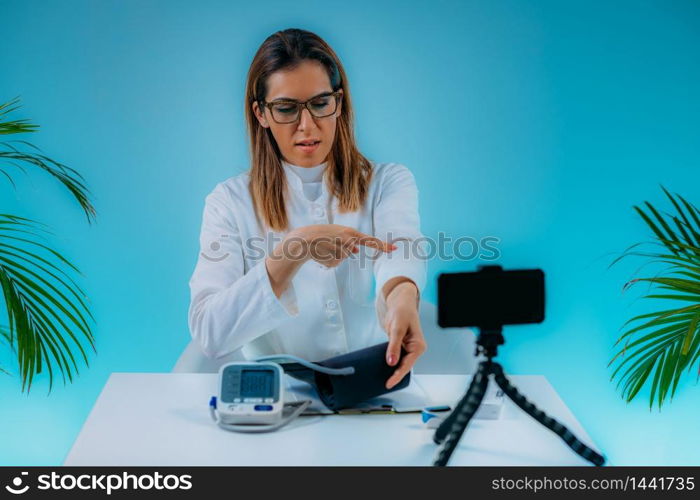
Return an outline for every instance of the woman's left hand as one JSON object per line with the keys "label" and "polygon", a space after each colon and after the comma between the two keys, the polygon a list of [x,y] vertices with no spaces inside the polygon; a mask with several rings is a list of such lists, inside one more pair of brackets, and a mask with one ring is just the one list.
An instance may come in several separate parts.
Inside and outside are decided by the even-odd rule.
{"label": "woman's left hand", "polygon": [[[387,349],[387,362],[389,366],[398,366],[386,383],[386,388],[390,389],[400,382],[411,369],[419,357],[425,352],[427,345],[421,328],[418,310],[418,289],[412,281],[406,279],[393,286],[386,297],[386,310],[383,326],[389,337],[389,345]],[[401,357],[401,349],[402,345],[406,352],[405,356]]]}

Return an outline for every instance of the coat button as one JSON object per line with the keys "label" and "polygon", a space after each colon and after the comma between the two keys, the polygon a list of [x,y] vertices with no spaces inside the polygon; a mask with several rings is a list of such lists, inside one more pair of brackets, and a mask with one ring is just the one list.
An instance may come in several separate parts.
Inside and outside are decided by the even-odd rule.
{"label": "coat button", "polygon": [[316,207],[314,210],[314,215],[319,218],[323,218],[325,215],[325,210],[321,207]]}
{"label": "coat button", "polygon": [[335,300],[328,300],[326,304],[327,309],[331,310],[335,310],[336,309],[338,304],[337,303]]}

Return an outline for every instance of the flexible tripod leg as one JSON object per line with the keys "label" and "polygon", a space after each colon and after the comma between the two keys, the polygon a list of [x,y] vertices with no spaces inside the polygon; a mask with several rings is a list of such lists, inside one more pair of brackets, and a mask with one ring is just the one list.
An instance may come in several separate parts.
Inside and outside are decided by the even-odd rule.
{"label": "flexible tripod leg", "polygon": [[440,444],[444,441],[465,404],[470,400],[474,398],[474,392],[477,388],[477,380],[484,376],[488,375],[488,369],[484,360],[478,364],[477,369],[472,378],[469,386],[466,392],[462,398],[457,404],[453,410],[443,421],[436,430],[433,436],[433,439],[436,444]]}
{"label": "flexible tripod leg", "polygon": [[506,395],[518,406],[541,424],[549,429],[559,436],[571,449],[585,459],[596,465],[600,466],[605,463],[605,458],[587,446],[576,437],[568,428],[539,409],[522,395],[518,391],[509,381],[505,375],[501,366],[497,363],[493,363],[492,371],[496,382]]}
{"label": "flexible tripod leg", "polygon": [[[433,465],[438,466],[445,466],[449,460],[457,445],[469,422],[478,409],[483,399],[487,389],[489,381],[489,376],[491,372],[491,361],[482,361],[479,365],[478,369],[474,376],[467,392],[448,419],[445,420],[436,431],[433,439],[438,443],[445,439],[445,443],[439,450]],[[443,437],[438,441],[439,436]]]}

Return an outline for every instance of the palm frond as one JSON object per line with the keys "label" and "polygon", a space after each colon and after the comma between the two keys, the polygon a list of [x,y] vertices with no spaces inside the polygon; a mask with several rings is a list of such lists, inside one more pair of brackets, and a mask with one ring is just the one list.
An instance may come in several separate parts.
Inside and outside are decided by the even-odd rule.
{"label": "palm frond", "polygon": [[12,120],[7,119],[6,116],[20,107],[19,104],[20,98],[18,96],[6,103],[0,103],[0,134],[11,134],[33,132],[39,129],[38,125],[31,124],[28,119]]}
{"label": "palm frond", "polygon": [[679,195],[671,193],[662,186],[676,213],[659,212],[650,202],[644,202],[644,207],[634,206],[635,210],[655,236],[655,242],[662,250],[655,252],[639,252],[636,245],[631,246],[612,262],[611,266],[628,257],[644,257],[648,263],[665,264],[663,272],[651,277],[638,277],[625,282],[623,292],[638,283],[647,283],[651,288],[644,298],[673,302],[677,307],[638,315],[625,322],[623,327],[629,327],[619,337],[615,344],[625,343],[607,365],[617,364],[611,376],[611,380],[618,378],[617,388],[622,387],[622,396],[628,402],[632,401],[651,377],[649,404],[650,409],[656,404],[659,410],[667,399],[673,399],[682,374],[689,372],[700,356],[700,210]]}
{"label": "palm frond", "polygon": [[30,390],[35,375],[47,369],[49,378],[49,392],[53,386],[54,369],[58,370],[65,382],[78,373],[78,364],[70,347],[76,347],[84,363],[88,366],[88,359],[85,347],[89,345],[94,350],[94,338],[88,319],[95,321],[87,307],[85,294],[64,269],[80,274],[77,268],[58,252],[38,241],[45,230],[39,223],[26,218],[0,213],[0,284],[7,308],[9,326],[6,337],[17,353],[22,390]]}
{"label": "palm frond", "polygon": [[[39,148],[26,141],[6,141],[0,143],[0,173],[15,187],[14,181],[11,173],[1,166],[7,164],[23,169],[21,165],[35,167],[49,174],[60,182],[78,202],[86,216],[89,223],[93,222],[96,216],[96,211],[89,198],[90,194],[88,189],[84,183],[84,178],[74,169],[52,159],[43,154]],[[33,132],[38,128],[24,119],[18,120],[10,120],[6,116],[19,108],[19,98],[15,98],[8,103],[0,104],[0,134],[13,134]],[[16,147],[16,143],[32,150],[29,151]]]}
{"label": "palm frond", "polygon": [[[13,344],[10,330],[6,327],[0,324],[0,343],[4,343],[8,345],[13,352],[15,352]],[[1,366],[0,367],[0,373],[8,375],[11,374]]]}

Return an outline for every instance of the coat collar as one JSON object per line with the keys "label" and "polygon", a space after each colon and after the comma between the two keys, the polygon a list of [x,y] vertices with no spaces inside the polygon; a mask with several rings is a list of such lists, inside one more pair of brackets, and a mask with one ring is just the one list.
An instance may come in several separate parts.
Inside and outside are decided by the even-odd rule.
{"label": "coat collar", "polygon": [[[293,168],[290,167],[288,162],[282,160],[281,163],[286,177],[287,183],[290,188],[301,196],[301,198],[308,202],[308,201],[303,192],[303,184],[301,178],[296,173]],[[327,185],[324,171],[324,175],[321,182],[321,193],[318,199],[314,200],[313,203],[320,204],[326,204],[330,196]],[[333,209],[336,210],[338,205],[337,201],[334,197]],[[327,166],[327,162],[322,163]]]}

